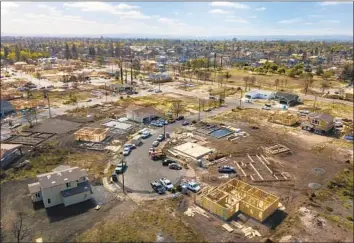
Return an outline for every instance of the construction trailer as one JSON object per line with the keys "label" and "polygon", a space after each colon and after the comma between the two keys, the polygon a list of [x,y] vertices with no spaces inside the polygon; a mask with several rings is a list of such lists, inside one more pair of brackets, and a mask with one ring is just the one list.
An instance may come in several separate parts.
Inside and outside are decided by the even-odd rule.
{"label": "construction trailer", "polygon": [[271,112],[270,117],[269,115],[268,121],[274,123],[284,125],[291,126],[295,125],[298,121],[298,116],[293,114],[288,111],[273,111],[275,112]]}
{"label": "construction trailer", "polygon": [[101,142],[107,137],[109,130],[109,128],[100,128],[84,127],[74,133],[75,139],[76,141],[95,142]]}
{"label": "construction trailer", "polygon": [[239,211],[262,222],[277,210],[279,203],[279,197],[250,185],[237,179],[232,179],[227,182],[217,187],[209,188],[208,187],[198,193],[196,203],[202,207],[226,220],[233,216],[233,215]]}

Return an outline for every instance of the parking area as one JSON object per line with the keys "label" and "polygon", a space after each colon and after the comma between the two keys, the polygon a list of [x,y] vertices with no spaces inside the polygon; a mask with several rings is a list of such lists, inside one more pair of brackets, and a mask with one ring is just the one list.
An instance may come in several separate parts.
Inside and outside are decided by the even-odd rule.
{"label": "parking area", "polygon": [[[178,182],[181,179],[185,172],[185,169],[179,170],[173,170],[168,168],[168,166],[162,166],[162,161],[154,161],[150,159],[148,151],[152,146],[153,141],[155,141],[159,134],[163,134],[163,128],[159,128],[154,130],[152,134],[149,138],[141,140],[143,143],[135,149],[131,151],[130,155],[126,156],[125,159],[127,163],[128,168],[124,174],[124,179],[125,187],[132,192],[149,193],[154,192],[150,184],[150,183],[163,177],[167,178],[174,184]],[[180,127],[182,122],[175,122],[177,123],[170,124],[165,127],[167,133],[171,133],[175,127]],[[120,174],[118,178],[120,183],[122,182],[122,177]]]}

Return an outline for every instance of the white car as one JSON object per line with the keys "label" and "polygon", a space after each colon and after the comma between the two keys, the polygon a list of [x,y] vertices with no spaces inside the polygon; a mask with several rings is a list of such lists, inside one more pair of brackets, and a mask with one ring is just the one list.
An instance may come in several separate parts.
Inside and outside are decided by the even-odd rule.
{"label": "white car", "polygon": [[130,147],[125,147],[123,151],[123,155],[126,156],[128,156],[129,155],[131,150]]}
{"label": "white car", "polygon": [[193,191],[191,192],[195,192],[195,193],[199,191],[200,191],[201,187],[200,186],[197,182],[189,182],[187,185],[187,189]]}
{"label": "white car", "polygon": [[161,184],[166,188],[166,190],[170,191],[171,189],[172,191],[173,185],[170,180],[169,180],[166,178],[161,178],[160,180]]}

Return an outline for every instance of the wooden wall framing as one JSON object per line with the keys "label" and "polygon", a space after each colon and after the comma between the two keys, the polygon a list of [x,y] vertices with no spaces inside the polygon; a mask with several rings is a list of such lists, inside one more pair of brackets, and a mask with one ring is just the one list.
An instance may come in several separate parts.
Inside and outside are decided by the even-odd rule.
{"label": "wooden wall framing", "polygon": [[197,203],[201,205],[202,207],[226,220],[239,211],[262,222],[277,210],[279,202],[279,198],[272,194],[259,189],[237,179],[232,179],[227,182],[217,187],[211,188],[207,188],[198,193],[197,199]]}

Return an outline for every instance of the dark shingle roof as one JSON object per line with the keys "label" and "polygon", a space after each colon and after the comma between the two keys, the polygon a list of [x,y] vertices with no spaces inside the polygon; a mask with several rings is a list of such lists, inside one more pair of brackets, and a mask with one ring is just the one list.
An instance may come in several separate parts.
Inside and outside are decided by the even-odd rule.
{"label": "dark shingle roof", "polygon": [[299,96],[291,93],[281,92],[276,92],[275,96],[278,98],[280,98],[285,99],[289,101],[293,100],[297,100]]}
{"label": "dark shingle roof", "polygon": [[309,117],[313,119],[316,119],[314,118],[319,119],[325,121],[328,123],[333,122],[334,118],[334,117],[329,114],[323,113],[313,113],[309,114]]}
{"label": "dark shingle roof", "polygon": [[73,195],[78,194],[89,191],[91,190],[91,186],[88,181],[84,181],[84,182],[79,183],[78,182],[77,187],[71,188],[60,192],[61,196],[64,197],[68,197]]}

